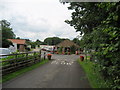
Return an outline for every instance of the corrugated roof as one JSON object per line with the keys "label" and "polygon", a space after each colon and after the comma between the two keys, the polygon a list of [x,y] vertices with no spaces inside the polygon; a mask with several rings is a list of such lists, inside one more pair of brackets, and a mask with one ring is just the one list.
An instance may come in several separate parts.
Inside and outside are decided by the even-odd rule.
{"label": "corrugated roof", "polygon": [[64,40],[64,41],[56,45],[58,47],[70,47],[74,45],[75,46],[79,48],[79,46],[73,42],[69,40]]}
{"label": "corrugated roof", "polygon": [[26,40],[22,39],[7,39],[13,43],[22,44],[26,44]]}

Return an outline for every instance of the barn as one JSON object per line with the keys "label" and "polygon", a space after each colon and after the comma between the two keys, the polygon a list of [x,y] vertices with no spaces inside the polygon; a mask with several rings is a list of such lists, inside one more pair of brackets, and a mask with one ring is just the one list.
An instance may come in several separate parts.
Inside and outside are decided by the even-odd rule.
{"label": "barn", "polygon": [[25,50],[26,44],[26,40],[22,39],[7,39],[12,42],[15,48],[15,50],[18,50],[20,52],[24,52]]}

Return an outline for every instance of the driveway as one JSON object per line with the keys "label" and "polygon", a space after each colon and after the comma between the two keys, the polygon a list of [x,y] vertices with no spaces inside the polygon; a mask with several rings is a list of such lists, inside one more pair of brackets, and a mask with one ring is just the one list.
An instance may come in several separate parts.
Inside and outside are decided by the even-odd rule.
{"label": "driveway", "polygon": [[45,64],[31,71],[25,73],[3,84],[3,88],[90,88],[90,86],[85,74],[82,69],[80,65],[77,62],[78,57],[79,59],[79,55],[55,55],[55,53],[52,57],[53,60],[52,60]]}

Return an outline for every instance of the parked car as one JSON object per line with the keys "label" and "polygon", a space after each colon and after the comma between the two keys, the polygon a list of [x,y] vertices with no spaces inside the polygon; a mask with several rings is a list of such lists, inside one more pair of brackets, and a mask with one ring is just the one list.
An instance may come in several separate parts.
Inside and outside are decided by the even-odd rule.
{"label": "parked car", "polygon": [[[11,53],[11,51],[7,48],[0,48],[0,55],[7,55]],[[0,58],[5,58],[7,56],[0,56]]]}

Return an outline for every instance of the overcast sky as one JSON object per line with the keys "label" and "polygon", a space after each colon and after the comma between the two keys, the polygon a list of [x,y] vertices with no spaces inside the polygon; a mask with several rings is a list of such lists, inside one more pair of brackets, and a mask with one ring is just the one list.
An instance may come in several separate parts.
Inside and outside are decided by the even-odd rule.
{"label": "overcast sky", "polygon": [[76,36],[80,34],[76,32],[75,33],[75,29],[64,22],[67,19],[71,19],[71,11],[66,8],[70,5],[68,4],[66,4],[64,5],[59,2],[59,0],[0,0],[0,20],[5,19],[11,23],[11,28],[12,26],[13,30],[17,37],[20,37],[24,39],[29,39],[34,41],[34,40],[38,39],[42,41],[46,38],[49,37],[54,37],[56,36],[62,38],[67,38],[72,39],[76,37]]}

